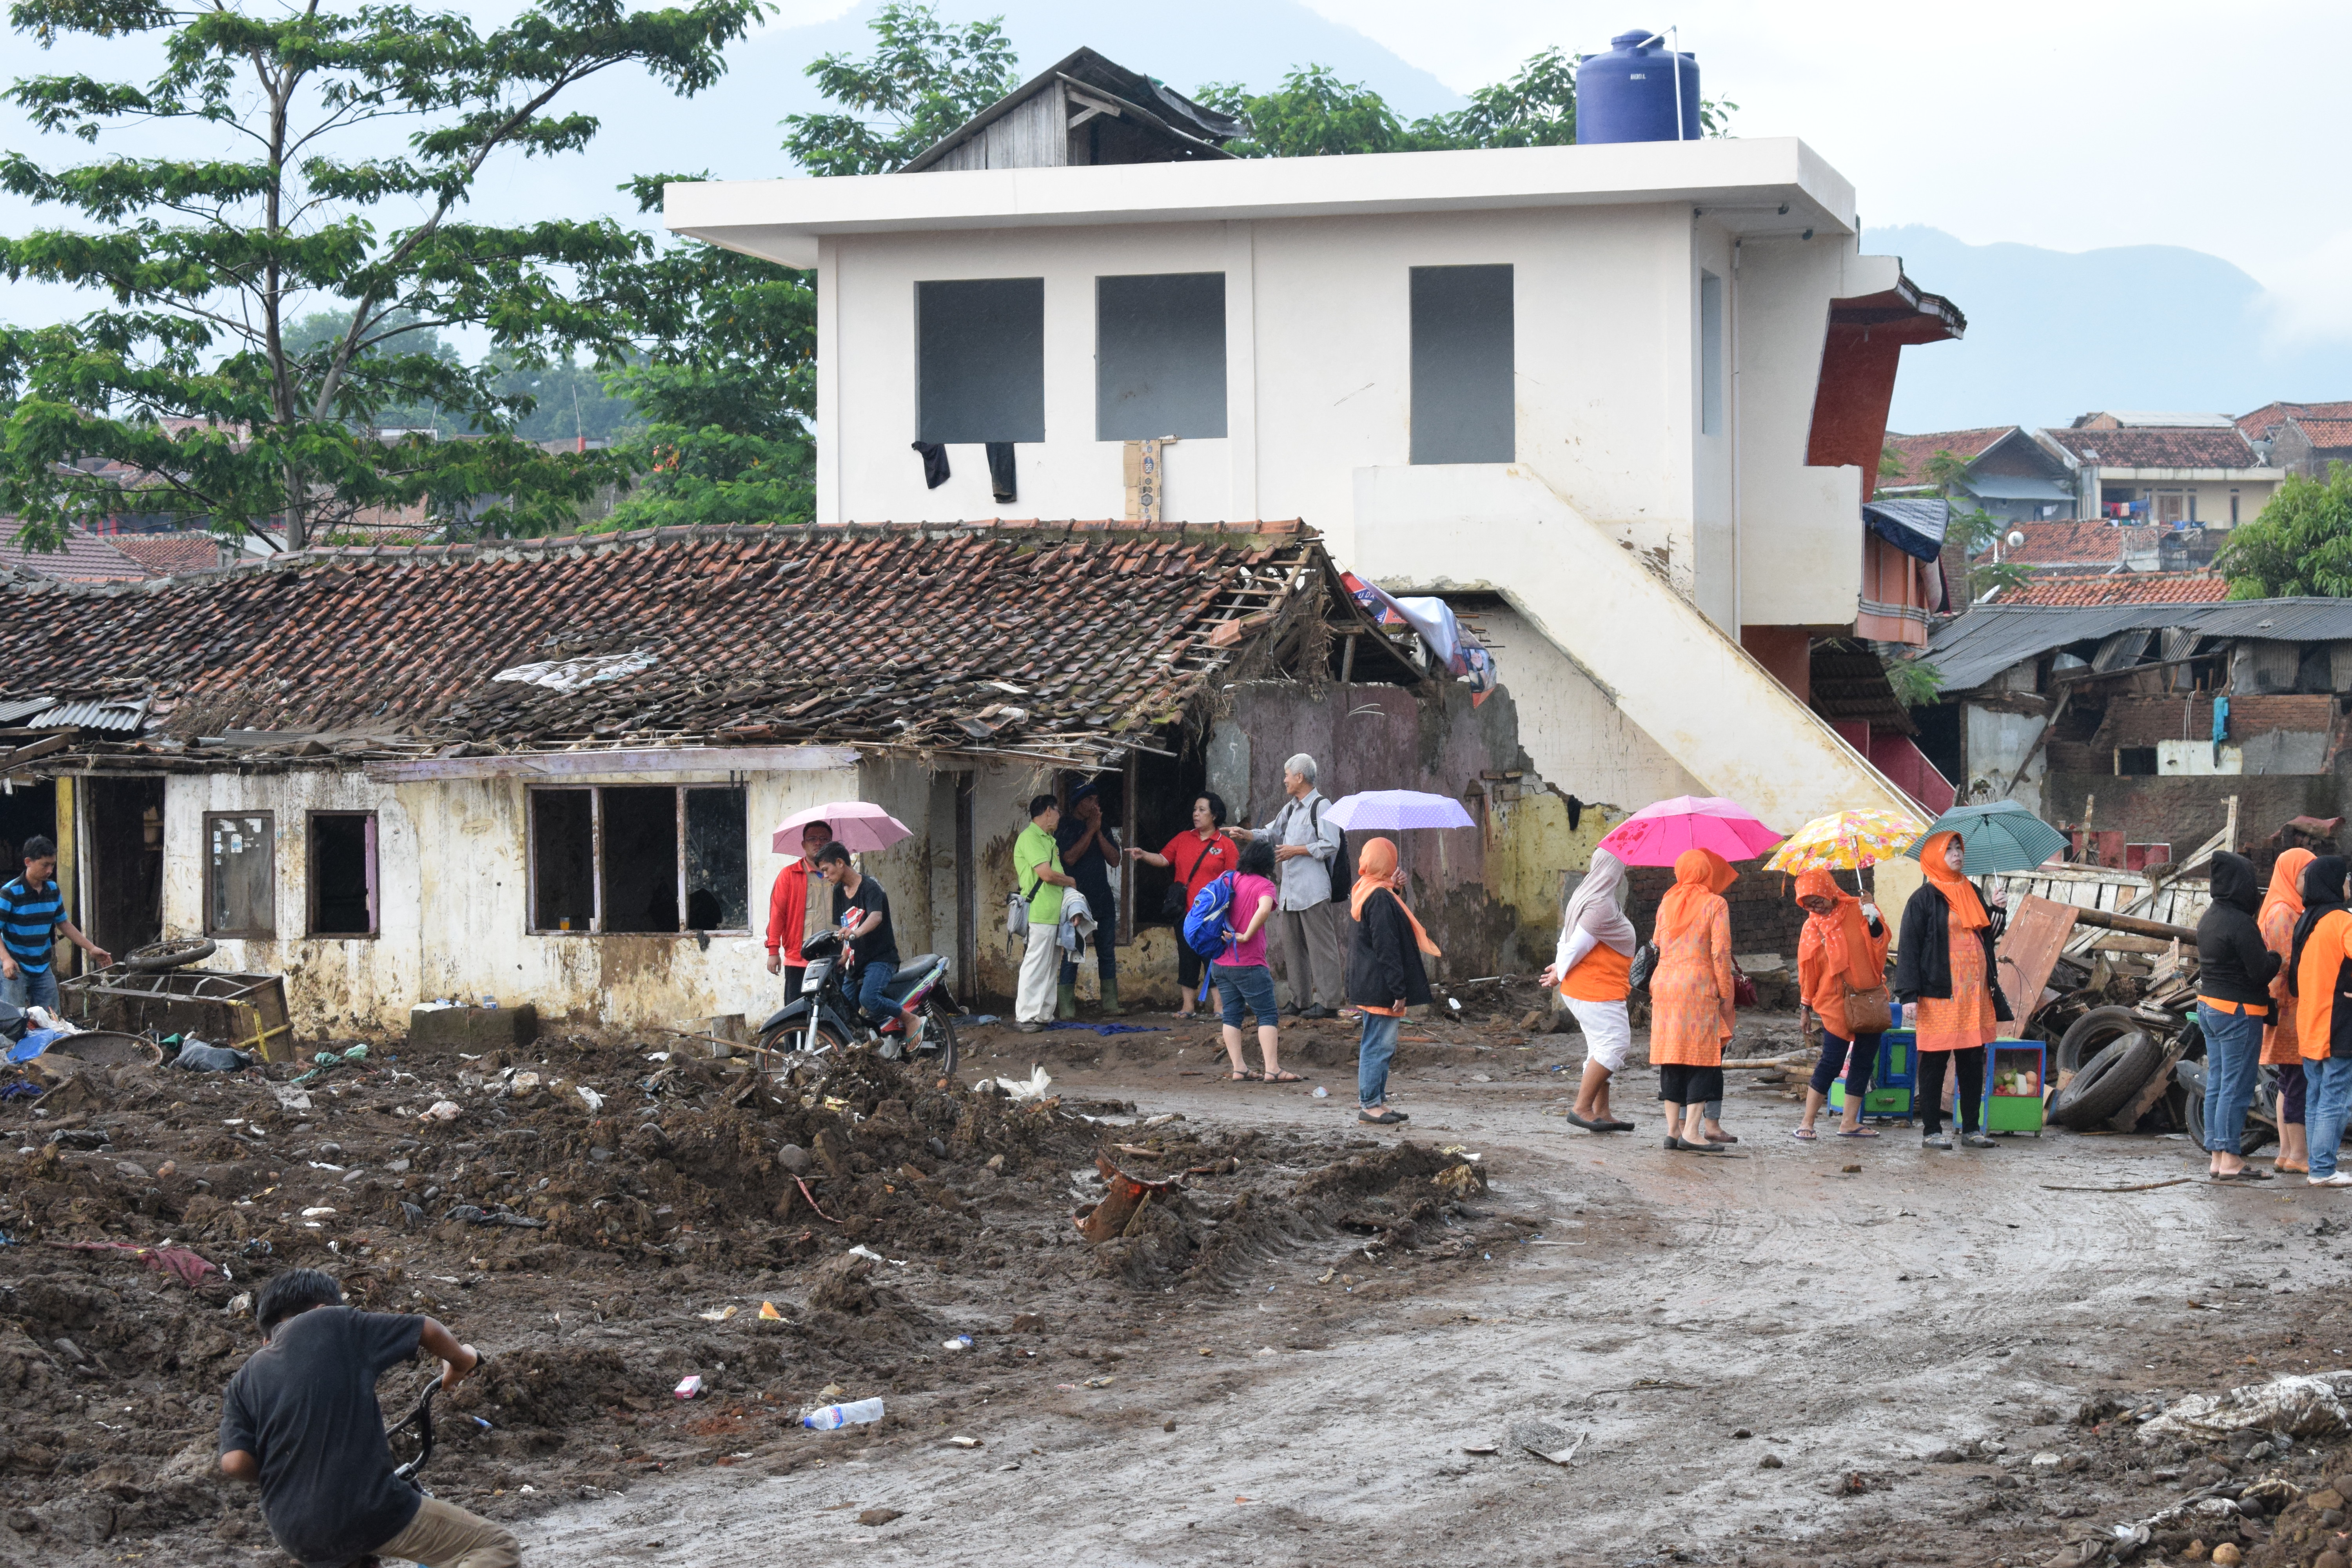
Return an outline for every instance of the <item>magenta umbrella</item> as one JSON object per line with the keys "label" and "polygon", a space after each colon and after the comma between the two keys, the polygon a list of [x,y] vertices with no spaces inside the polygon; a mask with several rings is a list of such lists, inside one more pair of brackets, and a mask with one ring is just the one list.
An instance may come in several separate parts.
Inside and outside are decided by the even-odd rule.
{"label": "magenta umbrella", "polygon": [[1635,813],[1604,837],[1598,846],[1628,865],[1671,866],[1682,853],[1693,848],[1712,850],[1729,861],[1748,860],[1772,847],[1784,838],[1735,802],[1718,797],[1683,796],[1657,802]]}
{"label": "magenta umbrella", "polygon": [[835,840],[853,851],[882,850],[912,836],[911,830],[877,805],[861,802],[834,802],[809,808],[791,816],[774,830],[771,847],[775,854],[796,856],[801,853],[802,830],[812,822],[828,824]]}

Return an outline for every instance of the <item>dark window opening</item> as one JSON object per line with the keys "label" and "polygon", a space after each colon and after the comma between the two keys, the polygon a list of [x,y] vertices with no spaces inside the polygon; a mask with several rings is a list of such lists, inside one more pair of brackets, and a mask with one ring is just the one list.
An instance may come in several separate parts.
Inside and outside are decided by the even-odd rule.
{"label": "dark window opening", "polygon": [[372,937],[378,933],[376,816],[371,813],[314,813],[310,818],[309,880],[310,894],[310,934],[319,937]]}
{"label": "dark window opening", "polygon": [[662,785],[534,789],[530,793],[531,930],[543,932],[677,933],[683,931],[747,931],[751,925],[747,793],[740,788]]}
{"label": "dark window opening", "polygon": [[205,935],[245,940],[272,940],[275,936],[274,900],[274,814],[267,812],[205,813],[204,823],[206,844]]}
{"label": "dark window opening", "polygon": [[[1175,757],[1139,752],[1134,774],[1137,801],[1136,847],[1160,854],[1178,835],[1191,830],[1194,803],[1206,788],[1205,753],[1194,747]],[[1166,897],[1181,865],[1163,868],[1130,860],[1136,881],[1134,903],[1137,926],[1171,926],[1179,923],[1179,918],[1165,912]],[[1229,813],[1236,803],[1228,803]]]}
{"label": "dark window opening", "polygon": [[2118,774],[2129,776],[2154,776],[2158,773],[2158,750],[2152,747],[2118,748],[2116,771]]}
{"label": "dark window opening", "polygon": [[677,819],[678,799],[676,788],[603,788],[602,864],[604,930],[613,932],[675,932],[681,929],[677,890],[678,850]]}
{"label": "dark window opening", "polygon": [[[101,776],[83,779],[78,802],[86,815],[89,859],[80,879],[89,892],[86,931],[101,947],[121,954],[159,939],[162,934],[163,851],[163,779],[152,776]],[[7,839],[0,850],[12,873],[22,865],[14,854],[15,839]],[[69,910],[80,921],[85,912]]]}
{"label": "dark window opening", "polygon": [[1119,440],[1169,437],[1221,438],[1227,435],[1224,277],[1223,273],[1100,277],[1097,279],[1097,439]]}
{"label": "dark window opening", "polygon": [[1414,464],[1490,463],[1515,461],[1514,268],[1507,265],[1412,268],[1411,271],[1411,461]]}
{"label": "dark window opening", "polygon": [[540,931],[587,931],[594,928],[593,797],[590,790],[543,790],[530,795],[534,896],[531,926]]}
{"label": "dark window opening", "polygon": [[698,931],[749,929],[748,824],[745,791],[738,789],[688,789],[687,794],[687,928]]}
{"label": "dark window opening", "polygon": [[917,288],[918,346],[918,440],[938,443],[1041,442],[1044,438],[1043,279],[919,281]]}

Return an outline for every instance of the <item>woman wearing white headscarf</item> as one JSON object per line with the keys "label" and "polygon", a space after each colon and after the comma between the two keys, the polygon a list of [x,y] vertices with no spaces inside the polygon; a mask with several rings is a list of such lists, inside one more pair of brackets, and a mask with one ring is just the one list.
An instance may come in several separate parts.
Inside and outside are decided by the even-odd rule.
{"label": "woman wearing white headscarf", "polygon": [[1625,883],[1625,864],[1606,851],[1594,850],[1589,871],[1567,904],[1553,964],[1542,973],[1543,984],[1556,985],[1588,1042],[1588,1057],[1570,1122],[1594,1132],[1629,1131],[1634,1124],[1613,1119],[1608,1089],[1613,1072],[1622,1067],[1633,1039],[1626,1002],[1631,989],[1630,967],[1637,944],[1633,924],[1619,904]]}

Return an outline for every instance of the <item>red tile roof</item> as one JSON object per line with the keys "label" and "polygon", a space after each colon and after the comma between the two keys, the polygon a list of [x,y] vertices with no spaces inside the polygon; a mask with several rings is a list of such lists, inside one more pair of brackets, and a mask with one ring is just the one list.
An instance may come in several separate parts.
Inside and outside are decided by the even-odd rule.
{"label": "red tile roof", "polygon": [[[1355,614],[1315,534],[1297,522],[1199,525],[1016,522],[993,524],[724,527],[446,546],[326,549],[239,563],[135,592],[38,584],[0,590],[18,601],[0,622],[0,696],[57,693],[98,678],[152,695],[178,742],[235,730],[365,734],[363,750],[408,754],[465,742],[504,750],[620,744],[816,742],[1100,755],[1208,700],[1231,668],[1300,626]],[[567,691],[500,674],[562,660],[583,678]]]}
{"label": "red tile roof", "polygon": [[[2016,522],[2001,532],[2000,559],[2038,566],[2084,565],[2121,565],[2127,545],[2137,541],[2125,528],[2101,521],[2065,521]],[[2012,531],[2025,536],[2023,544],[2012,545],[2006,542]]]}
{"label": "red tile roof", "polygon": [[2352,447],[2352,417],[2329,419],[2316,418],[2302,418],[2295,421],[2314,447],[2323,450],[2330,450]]}
{"label": "red tile roof", "polygon": [[221,545],[212,534],[199,531],[153,533],[130,533],[110,536],[107,541],[116,551],[133,559],[155,575],[175,575],[213,569],[221,563]]}
{"label": "red tile roof", "polygon": [[113,548],[110,542],[77,529],[69,530],[62,552],[38,552],[26,549],[16,542],[17,523],[11,518],[0,521],[0,566],[57,582],[78,583],[136,582],[153,575],[143,564]]}
{"label": "red tile roof", "polygon": [[2352,420],[2352,401],[2298,403],[2282,401],[2273,403],[2236,419],[2237,427],[2250,439],[2259,439],[2269,430],[2290,420]]}
{"label": "red tile roof", "polygon": [[1916,435],[1887,435],[1885,444],[1900,455],[1904,471],[1902,479],[1896,479],[1885,469],[1881,470],[1880,484],[1925,482],[1929,460],[1945,450],[1964,460],[1972,460],[2018,426],[2001,426]]}
{"label": "red tile roof", "polygon": [[2214,603],[2228,599],[2227,580],[2214,574],[2192,573],[2122,573],[2109,576],[2034,576],[2018,589],[2001,594],[2000,602],[2006,605],[2076,606],[2182,603]]}
{"label": "red tile roof", "polygon": [[2049,429],[2045,434],[2079,461],[2116,468],[2252,468],[2264,466],[2245,437],[2238,429],[2176,426],[2105,429]]}

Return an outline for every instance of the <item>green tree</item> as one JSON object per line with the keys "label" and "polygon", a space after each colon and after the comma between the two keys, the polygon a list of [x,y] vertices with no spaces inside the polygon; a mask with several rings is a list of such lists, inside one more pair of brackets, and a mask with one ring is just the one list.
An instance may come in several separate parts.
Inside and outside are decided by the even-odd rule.
{"label": "green tree", "polygon": [[822,57],[806,68],[827,100],[843,106],[842,111],[788,116],[784,149],[800,166],[815,175],[865,174],[892,172],[1019,86],[1013,47],[1003,34],[1001,16],[956,27],[941,24],[932,5],[893,2],[869,23],[877,47],[865,60],[840,54]]}
{"label": "green tree", "polygon": [[2284,481],[2258,518],[2232,531],[2215,563],[2229,582],[2232,600],[2292,596],[2352,597],[2352,467],[2334,461],[2324,480],[2295,473]]}
{"label": "green tree", "polygon": [[1956,499],[1970,461],[1947,449],[1938,449],[1923,465],[1922,481],[1935,486],[1949,508],[1948,536],[1960,543],[1969,564],[1966,587],[1969,601],[1973,604],[1997,589],[2005,592],[2022,586],[2032,575],[2032,567],[2020,563],[1996,561],[1994,547],[2004,525],[1964,497]]}
{"label": "green tree", "polygon": [[[165,63],[143,83],[71,73],[18,79],[5,94],[39,129],[94,142],[110,129],[161,123],[178,128],[185,153],[49,169],[16,152],[0,157],[0,188],[79,216],[87,225],[0,239],[0,275],[105,291],[113,303],[68,326],[0,329],[0,506],[17,515],[26,542],[55,548],[69,524],[121,507],[121,488],[79,461],[107,458],[149,475],[142,506],[236,531],[280,520],[291,548],[370,508],[426,503],[431,513],[493,531],[541,531],[568,518],[615,465],[604,455],[550,457],[512,434],[530,398],[498,390],[493,366],[465,366],[433,352],[428,332],[475,324],[524,362],[577,346],[613,364],[629,346],[618,325],[568,289],[569,273],[634,255],[646,241],[612,221],[553,221],[493,228],[462,217],[475,182],[492,155],[552,156],[580,149],[599,129],[594,116],[558,107],[583,83],[617,68],[643,68],[683,95],[707,88],[723,70],[722,52],[759,15],[761,0],[688,0],[659,11],[627,11],[618,0],[538,0],[487,33],[464,16],[395,4],[251,8],[229,1],[175,8],[163,0],[17,0],[11,23],[45,48],[67,35],[156,39]],[[481,436],[460,442],[372,435],[386,411],[417,405],[442,410]],[[312,306],[332,309],[341,329],[289,347],[289,331]],[[404,153],[382,152],[386,131],[407,131]]]}

